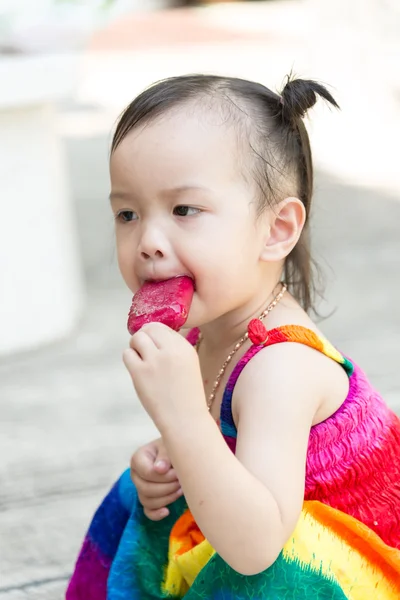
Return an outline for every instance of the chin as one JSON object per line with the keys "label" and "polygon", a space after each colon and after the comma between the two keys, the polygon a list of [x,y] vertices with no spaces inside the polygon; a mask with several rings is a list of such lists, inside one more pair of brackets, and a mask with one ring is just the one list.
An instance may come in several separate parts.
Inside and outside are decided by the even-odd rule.
{"label": "chin", "polygon": [[185,323],[182,327],[181,330],[189,330],[198,327],[198,325],[194,318],[189,314],[189,315]]}

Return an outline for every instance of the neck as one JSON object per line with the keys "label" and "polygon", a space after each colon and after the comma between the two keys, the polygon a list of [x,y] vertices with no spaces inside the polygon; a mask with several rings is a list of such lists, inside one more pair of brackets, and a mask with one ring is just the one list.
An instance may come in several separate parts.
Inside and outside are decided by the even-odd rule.
{"label": "neck", "polygon": [[224,352],[228,353],[232,348],[245,333],[251,319],[260,317],[260,315],[274,299],[281,290],[281,285],[278,283],[258,296],[253,298],[244,306],[240,307],[212,322],[201,326],[202,344],[208,353]]}

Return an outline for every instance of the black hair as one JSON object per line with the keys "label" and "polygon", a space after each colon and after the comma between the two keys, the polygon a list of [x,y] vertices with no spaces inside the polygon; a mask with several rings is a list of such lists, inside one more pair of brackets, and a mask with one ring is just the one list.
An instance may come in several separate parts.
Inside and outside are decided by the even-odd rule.
{"label": "black hair", "polygon": [[291,292],[307,312],[314,307],[314,271],[316,264],[311,257],[309,234],[309,218],[313,192],[313,165],[309,138],[303,119],[307,112],[316,103],[318,95],[338,109],[338,104],[326,88],[318,82],[288,76],[281,93],[276,93],[259,83],[236,78],[200,74],[174,77],[157,82],[137,96],[121,115],[112,140],[111,153],[115,150],[128,133],[137,126],[144,125],[171,110],[185,103],[199,102],[199,106],[204,108],[206,98],[212,103],[210,107],[223,109],[240,129],[240,139],[248,142],[252,156],[251,173],[260,189],[258,210],[260,214],[266,206],[271,206],[289,196],[296,196],[303,202],[306,212],[306,222],[299,240],[285,261],[283,277]]}

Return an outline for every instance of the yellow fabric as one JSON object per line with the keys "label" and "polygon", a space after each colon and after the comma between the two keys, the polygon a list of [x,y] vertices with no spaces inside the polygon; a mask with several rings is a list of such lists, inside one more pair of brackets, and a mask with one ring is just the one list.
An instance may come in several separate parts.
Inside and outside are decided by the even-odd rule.
{"label": "yellow fabric", "polygon": [[283,551],[285,559],[298,561],[304,565],[311,566],[315,571],[319,571],[327,577],[332,577],[337,580],[349,600],[370,600],[370,589],[374,590],[373,600],[400,600],[400,580],[395,586],[395,573],[400,573],[400,552],[388,546],[370,529],[349,515],[318,502],[309,501],[304,503],[304,507],[292,537],[284,546]]}
{"label": "yellow fabric", "polygon": [[[366,526],[342,512],[316,501],[306,501],[295,530],[283,549],[283,558],[289,563],[293,561],[305,568],[310,568],[324,577],[337,581],[349,600],[372,600],[370,593],[374,589],[373,600],[400,600],[400,552],[388,546],[373,532]],[[183,597],[198,575],[215,553],[211,545],[200,533],[189,510],[177,521],[177,530],[171,532],[169,548],[169,558],[164,580],[163,592]],[[198,536],[186,535],[185,527],[190,529],[191,535],[197,527]],[[177,539],[173,534],[180,533],[181,538]],[[198,538],[204,538],[198,543]]]}
{"label": "yellow fabric", "polygon": [[175,540],[170,540],[169,559],[164,581],[163,591],[172,594],[184,595],[192,584],[199,573],[215,553],[215,551],[207,540],[205,540],[190,550],[182,554],[177,554],[179,543]]}

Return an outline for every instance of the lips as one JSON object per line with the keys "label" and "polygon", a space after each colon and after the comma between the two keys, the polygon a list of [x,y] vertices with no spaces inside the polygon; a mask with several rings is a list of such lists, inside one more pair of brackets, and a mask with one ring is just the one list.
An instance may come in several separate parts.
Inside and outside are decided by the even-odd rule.
{"label": "lips", "polygon": [[174,275],[170,276],[155,278],[149,278],[141,279],[141,286],[142,288],[144,284],[151,283],[158,283],[167,281],[183,277],[186,277],[192,279],[193,284],[195,289],[196,288],[194,280],[190,275],[182,274],[177,274],[179,275]]}

